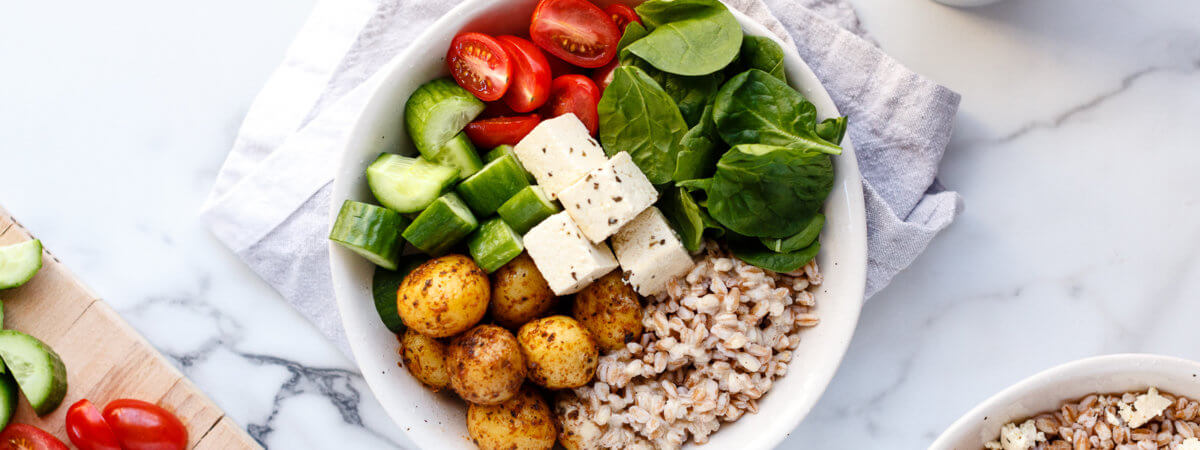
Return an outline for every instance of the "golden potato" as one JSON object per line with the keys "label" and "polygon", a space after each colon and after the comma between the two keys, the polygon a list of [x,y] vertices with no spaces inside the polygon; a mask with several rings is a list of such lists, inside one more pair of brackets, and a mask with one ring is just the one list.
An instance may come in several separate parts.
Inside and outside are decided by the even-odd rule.
{"label": "golden potato", "polygon": [[449,255],[426,261],[406,276],[398,289],[397,306],[398,312],[405,325],[424,335],[436,338],[453,336],[467,330],[477,323],[486,312],[490,294],[490,286],[487,275],[471,258],[461,255]]}
{"label": "golden potato", "polygon": [[471,404],[468,410],[467,427],[470,437],[481,450],[506,449],[522,450],[531,449],[552,449],[556,439],[556,427],[552,413],[546,401],[531,387],[527,385],[514,396],[505,402],[495,405],[483,405]]}
{"label": "golden potato", "polygon": [[449,376],[447,360],[447,345],[440,341],[420,334],[409,328],[400,339],[400,354],[403,365],[416,379],[436,392],[449,385]]}
{"label": "golden potato", "polygon": [[523,253],[493,273],[492,278],[493,282],[491,300],[489,307],[492,317],[498,324],[514,330],[527,322],[542,316],[553,307],[557,298],[528,254]]}
{"label": "golden potato", "polygon": [[461,397],[471,403],[489,405],[498,404],[507,400],[517,393],[526,376],[525,363],[518,341],[507,329],[492,325],[480,325],[454,339],[449,348],[450,378],[450,386]]}
{"label": "golden potato", "polygon": [[619,271],[613,271],[589,285],[576,294],[571,314],[592,334],[601,350],[612,351],[623,348],[626,343],[639,339],[643,330],[642,318],[643,310],[638,296],[632,287],[623,280]]}
{"label": "golden potato", "polygon": [[519,330],[518,339],[527,364],[529,378],[537,384],[553,389],[572,388],[582,386],[591,380],[595,373],[598,362],[598,348],[595,340],[579,322],[568,316],[556,315],[528,322]]}

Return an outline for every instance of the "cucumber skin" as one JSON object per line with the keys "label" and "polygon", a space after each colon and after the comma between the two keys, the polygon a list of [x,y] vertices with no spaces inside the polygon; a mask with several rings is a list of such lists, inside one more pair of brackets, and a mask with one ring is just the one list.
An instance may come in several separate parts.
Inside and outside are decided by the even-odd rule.
{"label": "cucumber skin", "polygon": [[460,132],[440,147],[432,155],[423,155],[424,157],[441,165],[458,169],[458,179],[464,179],[479,171],[484,166],[474,145],[464,132]]}
{"label": "cucumber skin", "polygon": [[484,222],[471,236],[468,242],[468,248],[472,257],[479,266],[488,273],[492,273],[519,255],[524,249],[522,240],[519,234],[500,218],[496,217]]}
{"label": "cucumber skin", "polygon": [[529,181],[524,172],[523,168],[514,156],[502,156],[490,162],[474,175],[461,182],[455,190],[478,216],[488,216],[496,212],[499,207],[513,196],[529,185]]}
{"label": "cucumber skin", "polygon": [[382,322],[390,331],[398,335],[404,333],[406,328],[398,314],[397,302],[397,293],[399,286],[405,277],[414,269],[429,259],[426,255],[401,255],[397,270],[390,270],[377,266],[372,279],[372,293],[375,306]]}
{"label": "cucumber skin", "polygon": [[405,123],[408,134],[414,145],[422,155],[433,154],[440,147],[461,131],[472,120],[484,110],[485,104],[469,92],[459,86],[451,78],[441,78],[429,82],[419,87],[408,99],[405,106]]}
{"label": "cucumber skin", "polygon": [[527,186],[499,207],[497,212],[504,221],[518,233],[523,235],[547,217],[559,212],[561,208],[544,194],[539,186]]}
{"label": "cucumber skin", "polygon": [[[368,185],[374,196],[383,206],[401,213],[416,213],[425,208],[449,188],[458,178],[457,169],[436,164],[421,158],[410,158],[395,154],[383,153],[366,169],[366,176]],[[398,168],[393,166],[407,164]]]}
{"label": "cucumber skin", "polygon": [[[15,253],[20,253],[16,256],[30,256],[36,259],[36,263],[32,267],[26,268],[22,274],[0,274],[0,289],[7,289],[19,287],[33,278],[43,265],[42,256],[42,252],[43,248],[40,240],[35,239],[0,248],[0,250],[9,249]],[[3,267],[3,261],[0,261],[0,267]]]}
{"label": "cucumber skin", "polygon": [[403,232],[402,236],[415,247],[432,256],[439,256],[446,253],[449,249],[466,237],[477,228],[479,224],[467,206],[459,196],[454,193],[447,193],[437,199],[427,208],[419,214]]}
{"label": "cucumber skin", "polygon": [[[66,369],[61,357],[45,343],[30,335],[13,330],[0,330],[0,358],[9,359],[9,351],[4,348],[11,340],[19,340],[35,346],[37,350],[45,353],[49,367],[34,368],[38,370],[50,370],[50,384],[47,391],[41,396],[30,395],[20,384],[20,380],[17,380],[22,392],[39,417],[53,412],[62,403],[68,388],[68,383]],[[14,377],[18,375],[16,370],[8,370]],[[11,367],[12,363],[5,363]]]}
{"label": "cucumber skin", "polygon": [[0,430],[8,425],[15,414],[18,406],[18,387],[15,380],[10,373],[0,374]]}
{"label": "cucumber skin", "polygon": [[522,168],[526,175],[527,180],[531,184],[535,183],[536,181],[532,174],[525,169],[516,155],[514,150],[514,146],[505,144],[496,147],[484,155],[484,164],[489,163],[497,159],[506,155],[510,155]]}
{"label": "cucumber skin", "polygon": [[398,213],[389,209],[346,199],[330,232],[329,239],[355,252],[379,266],[393,270],[397,268],[397,262],[405,242],[399,234],[408,225],[408,221]]}

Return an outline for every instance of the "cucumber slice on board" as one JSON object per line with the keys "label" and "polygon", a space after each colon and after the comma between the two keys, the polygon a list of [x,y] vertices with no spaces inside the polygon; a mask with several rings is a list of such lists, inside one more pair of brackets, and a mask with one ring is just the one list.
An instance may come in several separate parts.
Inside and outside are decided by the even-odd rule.
{"label": "cucumber slice on board", "polygon": [[507,263],[524,251],[523,242],[520,235],[502,219],[497,217],[485,221],[471,236],[468,241],[469,252],[477,264],[488,273],[493,272]]}
{"label": "cucumber slice on board", "polygon": [[458,169],[459,178],[466,178],[480,170],[483,166],[476,148],[464,132],[460,132],[440,147],[431,155],[425,155],[425,157],[441,165]]}
{"label": "cucumber slice on board", "polygon": [[549,198],[539,186],[527,186],[512,197],[498,208],[497,212],[503,220],[517,232],[522,235],[546,218],[562,210],[557,203]]}
{"label": "cucumber slice on board", "polygon": [[[507,155],[512,157],[520,166],[520,159],[516,156],[513,145],[499,145],[484,155],[484,164],[489,163],[499,158]],[[535,179],[531,173],[524,169],[522,164],[522,168],[525,172],[528,182],[531,184],[535,183]]]}
{"label": "cucumber slice on board", "polygon": [[468,207],[459,196],[453,193],[447,193],[436,200],[415,218],[411,224],[403,231],[402,236],[415,247],[428,254],[436,256],[442,255],[468,235],[478,227],[478,222]]}
{"label": "cucumber slice on board", "polygon": [[423,159],[406,157],[395,154],[383,153],[367,168],[366,175],[369,187],[376,198],[385,207],[401,213],[415,213],[425,208],[453,184],[457,179],[458,169],[436,164]]}
{"label": "cucumber slice on board", "polygon": [[4,373],[0,375],[0,429],[7,426],[11,420],[17,409],[18,399],[18,387],[16,382],[10,373]]}
{"label": "cucumber slice on board", "polygon": [[43,416],[53,411],[60,405],[67,391],[67,376],[65,367],[60,357],[47,345],[32,336],[13,330],[0,330],[0,356],[4,361],[25,397],[38,415]]}
{"label": "cucumber slice on board", "polygon": [[397,212],[381,207],[346,199],[331,230],[329,239],[355,252],[379,266],[389,269],[396,269],[399,256],[404,246],[404,242],[400,234],[409,222]]}
{"label": "cucumber slice on board", "polygon": [[32,278],[42,266],[42,244],[37,239],[0,247],[0,289],[7,289],[21,286]]}
{"label": "cucumber slice on board", "polygon": [[448,77],[431,81],[419,87],[408,99],[405,106],[405,122],[408,133],[418,151],[427,157],[432,157],[440,147],[460,132],[466,125],[483,111],[485,104]]}
{"label": "cucumber slice on board", "polygon": [[456,191],[470,207],[472,211],[481,216],[487,216],[493,214],[506,201],[521,190],[529,185],[529,181],[524,172],[523,168],[514,156],[502,156],[488,163],[479,172],[464,180],[457,186]]}
{"label": "cucumber slice on board", "polygon": [[381,320],[388,329],[396,334],[402,334],[406,328],[398,314],[397,301],[397,293],[399,285],[408,274],[418,266],[429,259],[426,255],[401,255],[397,270],[389,270],[381,267],[377,267],[373,276],[372,285],[372,291],[374,303]]}

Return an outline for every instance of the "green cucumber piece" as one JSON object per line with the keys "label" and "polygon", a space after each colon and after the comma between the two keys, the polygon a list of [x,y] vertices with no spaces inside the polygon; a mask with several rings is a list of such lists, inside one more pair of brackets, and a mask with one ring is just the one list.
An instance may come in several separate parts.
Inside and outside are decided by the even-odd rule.
{"label": "green cucumber piece", "polygon": [[819,236],[824,224],[825,218],[823,214],[818,213],[813,216],[802,230],[796,234],[786,238],[760,238],[761,242],[769,249],[775,252],[782,253],[791,253],[809,247]]}
{"label": "green cucumber piece", "polygon": [[407,275],[418,266],[429,259],[426,255],[401,255],[397,270],[393,270],[377,267],[374,273],[372,281],[372,292],[375,306],[382,322],[389,330],[396,334],[402,334],[406,328],[398,314],[397,301],[397,293],[399,286]]}
{"label": "green cucumber piece", "polygon": [[448,77],[431,81],[419,87],[408,99],[405,106],[405,122],[407,131],[415,146],[422,155],[431,156],[444,144],[456,135],[470,122],[484,110],[485,104]]}
{"label": "green cucumber piece", "polygon": [[5,363],[25,397],[38,415],[43,416],[55,410],[61,403],[67,391],[67,378],[66,369],[60,357],[48,345],[29,335],[13,330],[0,330],[0,357]]}
{"label": "green cucumber piece", "polygon": [[404,231],[401,235],[415,247],[430,255],[439,256],[445,253],[453,246],[468,235],[478,227],[478,222],[462,199],[454,193],[447,193],[436,200],[420,213]]}
{"label": "green cucumber piece", "polygon": [[459,178],[465,178],[475,173],[482,168],[483,164],[474,145],[464,132],[460,132],[437,149],[432,155],[423,155],[430,160],[444,166],[457,168]]}
{"label": "green cucumber piece", "polygon": [[522,189],[530,185],[523,168],[515,157],[506,155],[491,161],[478,172],[460,183],[456,190],[475,213],[481,216],[487,216],[492,214],[505,202]]}
{"label": "green cucumber piece", "polygon": [[37,239],[0,247],[0,289],[6,289],[18,287],[29,281],[42,266],[42,244]]}
{"label": "green cucumber piece", "polygon": [[540,186],[527,186],[513,196],[499,207],[497,211],[501,218],[518,233],[523,235],[530,229],[548,217],[560,211],[559,205],[548,197]]}
{"label": "green cucumber piece", "polygon": [[535,183],[535,179],[532,174],[521,165],[519,158],[516,156],[513,145],[500,145],[487,153],[484,158],[484,162],[488,163],[507,155],[512,157],[512,159],[522,166],[522,170],[524,170],[528,181],[530,184]]}
{"label": "green cucumber piece", "polygon": [[396,269],[399,256],[404,246],[404,242],[400,235],[401,231],[408,225],[408,220],[396,212],[382,207],[349,200],[345,200],[329,235],[329,239],[353,251],[379,266],[389,269]]}
{"label": "green cucumber piece", "polygon": [[0,429],[8,425],[16,411],[18,402],[18,387],[16,382],[10,373],[4,373],[0,375]]}
{"label": "green cucumber piece", "polygon": [[524,251],[523,242],[520,235],[502,219],[497,217],[485,221],[472,235],[468,241],[468,249],[475,262],[486,272],[491,273],[503,266]]}
{"label": "green cucumber piece", "polygon": [[457,178],[458,170],[454,168],[436,164],[421,158],[413,158],[384,152],[367,168],[366,175],[369,187],[378,201],[386,207],[401,213],[415,213],[425,208],[450,187]]}

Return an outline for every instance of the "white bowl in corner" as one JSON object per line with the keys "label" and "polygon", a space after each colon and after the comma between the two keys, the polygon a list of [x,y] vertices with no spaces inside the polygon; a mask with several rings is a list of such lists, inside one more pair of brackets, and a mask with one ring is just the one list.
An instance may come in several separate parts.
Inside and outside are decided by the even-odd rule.
{"label": "white bowl in corner", "polygon": [[[866,229],[861,184],[852,144],[843,142],[844,154],[835,158],[836,184],[826,204],[827,223],[821,238],[822,250],[818,258],[825,280],[816,297],[821,324],[805,331],[788,372],[759,403],[759,413],[746,415],[713,435],[705,448],[769,449],[780,443],[813,407],[834,375],[853,334],[863,298],[866,261]],[[461,31],[525,35],[536,0],[466,0],[440,19],[381,70],[384,77],[353,127],[333,187],[330,219],[334,219],[343,200],[373,201],[363,175],[366,166],[382,151],[415,155],[402,121],[406,98],[421,84],[446,74],[444,56],[452,37]],[[466,404],[450,394],[429,392],[398,365],[397,338],[381,324],[374,308],[371,293],[372,264],[349,251],[331,243],[330,254],[333,283],[342,320],[354,357],[370,388],[392,418],[415,444],[425,448],[472,448],[465,427]],[[838,116],[837,109],[810,69],[793,51],[785,55],[785,66],[790,83],[814,103],[821,118]],[[765,28],[734,10],[746,34],[771,36]]]}
{"label": "white bowl in corner", "polygon": [[933,450],[978,450],[987,442],[997,440],[1003,425],[1059,408],[1063,402],[1078,399],[1093,393],[1117,393],[1146,390],[1151,387],[1173,394],[1195,399],[1200,397],[1200,363],[1176,357],[1146,354],[1118,354],[1087,358],[1064,364],[1031,376],[991,397],[952,424],[929,448]]}

